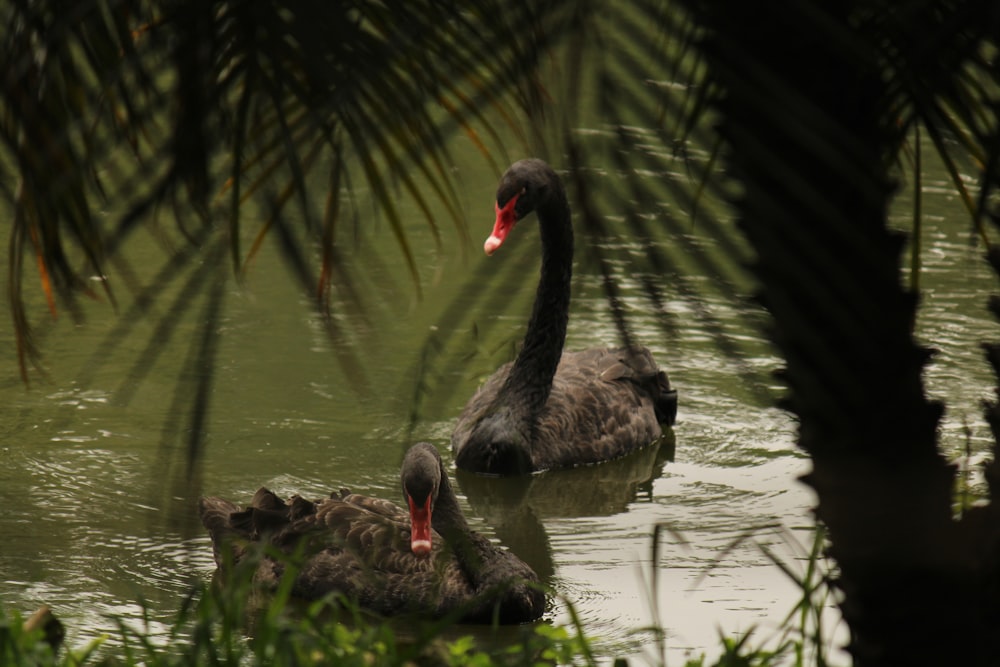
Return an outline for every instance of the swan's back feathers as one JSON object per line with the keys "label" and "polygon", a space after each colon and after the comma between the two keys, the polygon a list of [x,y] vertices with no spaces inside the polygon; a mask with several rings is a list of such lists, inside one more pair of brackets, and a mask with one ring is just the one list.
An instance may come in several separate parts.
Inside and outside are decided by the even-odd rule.
{"label": "swan's back feathers", "polygon": [[[293,596],[313,600],[336,592],[357,602],[361,607],[382,615],[414,613],[442,616],[454,612],[468,622],[490,622],[494,606],[499,605],[501,622],[514,623],[537,619],[544,611],[545,600],[533,571],[516,557],[474,533],[468,536],[480,555],[483,579],[472,583],[441,535],[434,531],[432,551],[426,558],[414,555],[410,549],[409,514],[392,502],[342,491],[315,503],[295,495],[287,504],[267,489],[260,489],[246,510],[219,498],[203,498],[200,503],[202,519],[211,534],[217,563],[221,568],[247,557],[257,545],[274,547],[289,558],[271,558],[264,551],[254,574],[255,582],[266,587],[276,587],[291,559],[299,563],[292,591]],[[497,595],[486,595],[493,584],[502,585],[504,592]],[[229,549],[229,560],[223,555]]]}
{"label": "swan's back feathers", "polygon": [[593,349],[577,353],[579,366],[584,367],[591,362],[585,359],[594,353],[593,363],[600,372],[600,378],[608,382],[621,381],[633,383],[639,392],[647,394],[652,402],[657,422],[662,425],[672,426],[676,420],[677,402],[677,391],[672,388],[666,373],[659,368],[648,349],[644,347],[630,348]]}
{"label": "swan's back feathers", "polygon": [[[512,364],[505,365],[486,381],[461,414],[452,437],[458,467],[502,474],[567,467],[615,459],[651,443],[662,434],[661,424],[672,425],[676,414],[676,394],[646,348],[592,348],[562,354],[547,402],[533,423],[519,424],[502,413],[511,409],[497,398]],[[504,430],[521,430],[515,435],[504,434],[507,441],[522,441],[530,455],[530,466],[523,470],[489,469],[487,456],[498,461],[511,456],[499,450],[497,435]],[[479,465],[460,465],[479,455]],[[507,396],[504,400],[517,400],[517,396]]]}

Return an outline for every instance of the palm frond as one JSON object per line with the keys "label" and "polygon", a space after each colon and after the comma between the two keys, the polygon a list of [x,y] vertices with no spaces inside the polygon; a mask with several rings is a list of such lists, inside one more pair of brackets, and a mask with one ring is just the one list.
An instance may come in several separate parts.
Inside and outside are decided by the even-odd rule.
{"label": "palm frond", "polygon": [[[0,99],[0,144],[22,187],[3,194],[21,232],[12,236],[11,255],[35,254],[53,311],[65,309],[82,316],[74,296],[88,285],[87,275],[106,276],[105,263],[154,209],[171,205],[181,230],[193,242],[197,228],[225,218],[231,260],[239,272],[256,251],[254,244],[244,256],[243,238],[266,238],[274,223],[251,226],[244,220],[244,203],[255,200],[270,208],[272,220],[293,208],[306,234],[299,242],[288,236],[280,244],[304,259],[302,242],[322,248],[319,267],[309,269],[311,286],[345,272],[330,265],[339,255],[331,250],[341,197],[328,197],[326,211],[314,210],[312,193],[332,182],[318,175],[328,170],[340,173],[333,183],[365,182],[390,226],[419,294],[420,277],[396,203],[398,186],[436,230],[433,199],[465,234],[445,146],[454,132],[499,138],[489,118],[515,118],[504,92],[531,90],[523,85],[550,40],[558,39],[560,7],[525,6],[513,9],[500,2],[480,2],[460,12],[435,1],[407,3],[363,2],[323,4],[162,2],[134,0],[84,0],[70,12],[49,8],[50,3],[12,3],[3,10],[5,25],[13,26],[0,46],[7,62]],[[24,301],[25,262],[11,260],[11,298],[24,374],[38,358]],[[94,213],[105,201],[112,202],[118,217]],[[112,300],[114,281],[104,281],[105,295]],[[216,197],[226,193],[228,206],[216,206]],[[329,295],[329,286],[319,286],[313,294]],[[480,151],[493,150],[480,140]]]}

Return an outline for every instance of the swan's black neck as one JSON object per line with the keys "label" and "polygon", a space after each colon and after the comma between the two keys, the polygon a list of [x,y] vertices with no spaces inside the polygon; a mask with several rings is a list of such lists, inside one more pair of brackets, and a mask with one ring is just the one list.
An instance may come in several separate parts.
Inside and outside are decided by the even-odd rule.
{"label": "swan's black neck", "polygon": [[447,539],[449,535],[458,532],[469,532],[469,527],[459,506],[457,498],[452,488],[445,469],[442,463],[441,468],[441,477],[438,488],[438,495],[434,504],[431,517],[433,528]]}
{"label": "swan's black neck", "polygon": [[568,202],[562,184],[553,172],[550,187],[550,196],[536,209],[540,227],[542,250],[541,274],[531,315],[521,350],[500,393],[500,400],[506,403],[526,420],[533,422],[547,401],[566,337],[570,297],[573,253],[573,233]]}
{"label": "swan's black neck", "polygon": [[484,578],[484,561],[486,554],[481,550],[482,543],[472,532],[462,512],[443,465],[441,471],[442,476],[436,501],[432,513],[432,526],[444,539],[455,556],[459,566],[474,589],[478,587]]}

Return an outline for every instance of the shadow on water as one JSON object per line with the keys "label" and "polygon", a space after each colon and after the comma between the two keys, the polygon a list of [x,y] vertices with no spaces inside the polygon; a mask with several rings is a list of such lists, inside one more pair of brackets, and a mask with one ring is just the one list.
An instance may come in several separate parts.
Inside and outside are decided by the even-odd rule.
{"label": "shadow on water", "polygon": [[485,476],[461,470],[454,471],[458,484],[474,511],[492,526],[498,539],[523,560],[546,582],[551,581],[555,568],[549,539],[542,520],[551,517],[568,518],[577,517],[610,516],[626,511],[631,503],[643,496],[652,499],[653,481],[661,476],[666,462],[673,460],[675,451],[675,435],[669,428],[660,438],[641,450],[612,461],[565,470],[547,471],[528,476],[502,477]]}

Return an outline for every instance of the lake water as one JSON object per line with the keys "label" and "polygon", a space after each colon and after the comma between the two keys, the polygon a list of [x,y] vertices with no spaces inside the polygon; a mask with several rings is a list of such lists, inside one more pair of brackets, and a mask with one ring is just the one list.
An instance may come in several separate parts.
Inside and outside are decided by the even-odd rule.
{"label": "lake water", "polygon": [[[64,312],[51,323],[40,298],[35,304],[47,374],[26,388],[19,382],[10,327],[0,330],[2,394],[0,599],[5,607],[27,613],[47,603],[66,625],[73,646],[114,627],[110,614],[141,625],[143,599],[151,608],[153,629],[170,619],[191,582],[212,576],[211,548],[195,516],[192,501],[201,492],[245,501],[263,484],[282,494],[320,495],[338,487],[398,499],[398,466],[405,448],[416,439],[430,440],[451,463],[448,441],[453,421],[479,381],[510,355],[526,321],[537,273],[538,237],[533,221],[521,224],[501,251],[486,259],[478,249],[491,228],[495,175],[472,160],[459,173],[467,237],[445,220],[437,246],[417,209],[403,209],[423,292],[417,295],[387,223],[360,209],[358,242],[347,240],[346,260],[367,309],[365,318],[337,304],[338,323],[364,373],[340,363],[323,325],[269,244],[239,284],[224,265],[221,320],[202,457],[192,471],[185,464],[191,384],[204,369],[192,356],[207,298],[183,288],[200,261],[167,273],[175,279],[158,287],[149,317],[135,324],[126,316],[135,300],[120,265],[108,271],[120,306],[85,302],[86,321],[77,324]],[[753,632],[760,643],[775,635],[800,593],[767,553],[800,572],[812,542],[811,492],[796,480],[810,465],[795,447],[795,424],[769,403],[781,390],[768,374],[781,366],[754,325],[764,320],[749,300],[750,284],[698,268],[690,249],[717,252],[728,240],[709,228],[686,223],[656,242],[678,257],[676,272],[651,276],[627,258],[641,256],[641,244],[623,232],[613,247],[632,330],[668,371],[681,396],[673,437],[628,459],[592,468],[501,481],[459,477],[459,488],[473,526],[503,542],[531,563],[576,610],[603,654],[654,660],[656,645],[640,629],[656,621],[666,629],[669,663],[678,665],[686,654],[717,653],[718,635]],[[977,249],[970,248],[968,222],[943,177],[931,172],[925,182],[924,275],[919,338],[940,351],[927,375],[929,392],[950,405],[941,432],[944,452],[973,465],[985,455],[989,436],[978,403],[989,395],[991,379],[977,343],[998,334],[983,305],[996,284]],[[579,254],[567,348],[614,343],[617,335],[596,274]],[[167,223],[154,234],[143,231],[130,241],[131,272],[146,285],[183,241]],[[642,296],[646,278],[668,296],[658,314]],[[653,526],[665,526],[658,563],[651,563]],[[826,632],[841,642],[846,637],[831,606]],[[649,574],[658,567],[657,618],[653,618]],[[546,620],[568,622],[566,605],[558,599]],[[720,351],[720,339],[740,349],[739,359]]]}

